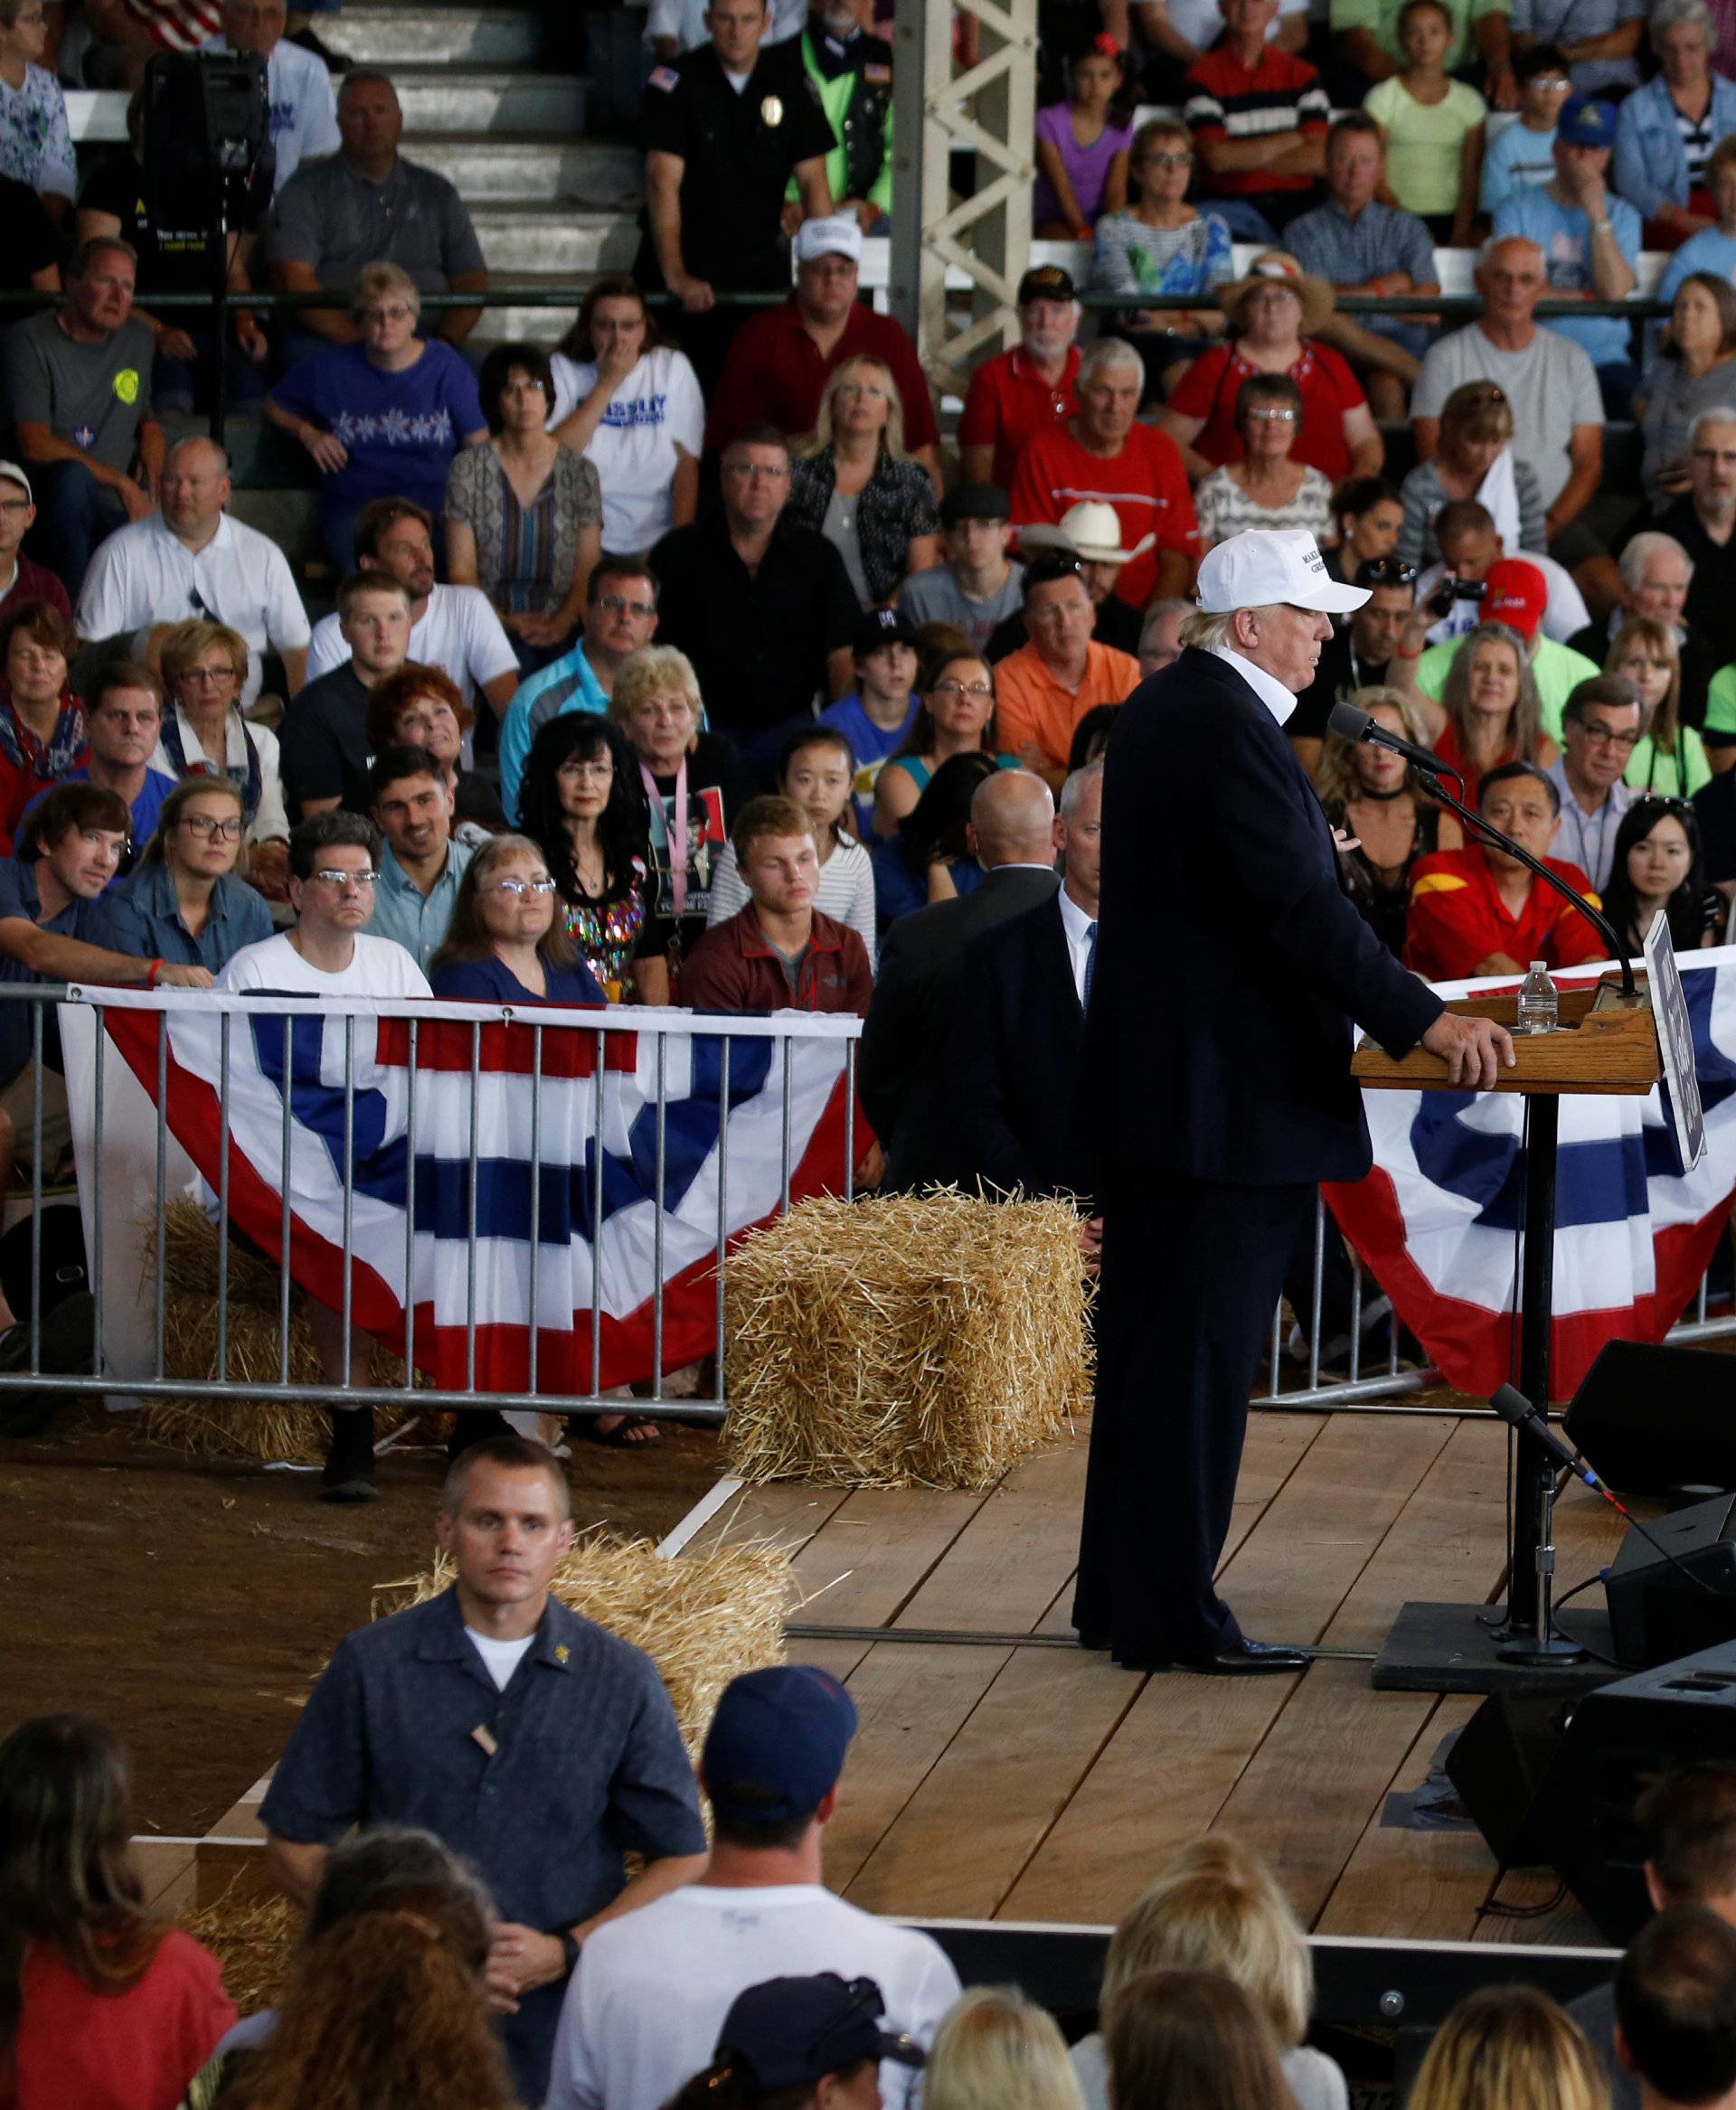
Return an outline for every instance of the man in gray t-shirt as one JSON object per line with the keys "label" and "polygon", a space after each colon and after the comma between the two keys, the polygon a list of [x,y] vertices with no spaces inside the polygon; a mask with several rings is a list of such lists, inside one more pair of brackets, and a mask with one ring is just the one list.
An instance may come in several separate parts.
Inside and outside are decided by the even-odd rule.
{"label": "man in gray t-shirt", "polygon": [[132,316],[137,253],[126,243],[100,237],[82,246],[71,260],[61,307],[31,316],[6,333],[4,372],[16,431],[17,457],[29,467],[37,513],[31,554],[59,575],[75,599],[95,545],[116,529],[151,514],[165,455],[165,435],[151,415],[149,396],[154,340],[148,326]]}
{"label": "man in gray t-shirt", "polygon": [[[364,264],[386,260],[404,269],[421,291],[482,292],[489,279],[473,223],[448,180],[398,155],[403,120],[395,89],[382,73],[358,70],[346,74],[336,102],[342,150],[303,165],[277,194],[265,236],[272,284],[288,291],[347,290]],[[355,343],[361,334],[345,302],[338,308],[301,310],[288,351],[292,359],[332,343]],[[447,310],[439,318],[438,334],[452,344],[462,343],[482,311],[473,308]]]}
{"label": "man in gray t-shirt", "polygon": [[941,621],[958,627],[981,649],[1002,623],[1021,609],[1023,567],[1007,560],[1009,508],[1006,494],[993,484],[965,484],[948,494],[939,509],[946,563],[911,576],[901,589],[897,605],[900,617],[911,626]]}
{"label": "man in gray t-shirt", "polygon": [[1547,289],[1544,259],[1535,243],[1516,236],[1492,243],[1478,267],[1475,282],[1486,306],[1477,321],[1435,342],[1424,358],[1411,398],[1411,417],[1420,460],[1431,458],[1438,443],[1441,409],[1455,388],[1470,381],[1494,381],[1506,397],[1514,420],[1514,455],[1533,469],[1543,495],[1549,553],[1573,573],[1583,592],[1609,606],[1619,596],[1620,579],[1608,553],[1579,520],[1602,479],[1603,410],[1595,369],[1582,347],[1534,321],[1536,303]]}

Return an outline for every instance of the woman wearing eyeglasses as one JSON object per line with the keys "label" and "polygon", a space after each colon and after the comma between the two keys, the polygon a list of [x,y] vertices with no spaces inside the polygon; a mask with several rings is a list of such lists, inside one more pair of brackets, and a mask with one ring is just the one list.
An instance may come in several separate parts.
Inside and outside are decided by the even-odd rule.
{"label": "woman wearing eyeglasses", "polygon": [[[1090,281],[1090,290],[1143,297],[1199,294],[1207,301],[1234,276],[1231,229],[1220,215],[1184,203],[1195,165],[1191,136],[1180,119],[1158,118],[1138,127],[1132,143],[1129,166],[1137,194],[1132,203],[1097,221]],[[1168,393],[1195,356],[1223,334],[1226,318],[1214,305],[1194,311],[1133,309],[1118,316],[1102,318],[1104,330],[1132,342],[1145,364],[1148,400]]]}
{"label": "woman wearing eyeglasses", "polygon": [[131,874],[103,896],[92,912],[91,941],[132,956],[220,972],[238,950],[272,936],[271,915],[259,891],[234,876],[245,827],[241,788],[226,778],[187,777],[165,796],[155,829]]}
{"label": "woman wearing eyeglasses", "polygon": [[1711,780],[1712,773],[1699,731],[1683,722],[1681,711],[1681,659],[1672,627],[1651,617],[1628,617],[1612,638],[1605,671],[1630,681],[1637,691],[1642,708],[1643,734],[1636,745],[1623,781],[1641,791],[1687,798]]}
{"label": "woman wearing eyeglasses", "polygon": [[442,669],[408,660],[370,692],[364,730],[370,753],[376,754],[392,746],[422,746],[440,763],[454,800],[455,819],[450,839],[470,849],[479,848],[506,825],[496,787],[486,775],[459,769],[464,739],[474,724],[475,711]]}
{"label": "woman wearing eyeglasses", "polygon": [[993,757],[999,767],[1016,767],[1016,758],[997,753],[995,674],[988,664],[973,655],[950,656],[939,662],[903,745],[882,766],[875,787],[874,834],[883,841],[896,835],[904,818],[913,811],[924,788],[944,763],[958,755],[981,753]]}
{"label": "woman wearing eyeglasses", "polygon": [[603,509],[598,469],[584,455],[569,449],[546,428],[555,390],[549,359],[538,345],[512,344],[497,347],[483,360],[477,388],[489,437],[454,459],[446,487],[445,512],[448,577],[453,584],[479,586],[502,619],[524,674],[533,674],[564,649],[582,617],[590,574],[601,553]]}
{"label": "woman wearing eyeglasses", "polygon": [[271,898],[283,898],[288,874],[288,824],[281,780],[279,746],[276,733],[244,718],[239,702],[248,669],[248,648],[241,635],[228,626],[196,618],[173,626],[162,637],[158,657],[168,705],[151,767],[171,776],[202,781],[223,777],[236,786],[241,798],[251,882]]}
{"label": "woman wearing eyeglasses", "polygon": [[890,605],[905,579],[939,563],[939,517],[928,472],[905,451],[903,405],[895,378],[882,362],[864,353],[842,362],[826,381],[814,433],[794,444],[788,520],[820,532],[837,547],[863,608]]}
{"label": "woman wearing eyeglasses", "polygon": [[1473,499],[1486,506],[1506,554],[1544,551],[1547,542],[1544,498],[1533,471],[1514,453],[1514,417],[1505,392],[1492,381],[1473,381],[1453,390],[1441,408],[1438,452],[1407,474],[1401,487],[1403,515],[1397,550],[1402,559],[1420,568],[1439,561],[1441,554],[1433,527],[1437,517],[1448,502]]}
{"label": "woman wearing eyeglasses", "polygon": [[1660,909],[1665,914],[1675,951],[1700,949],[1717,943],[1724,911],[1723,897],[1705,883],[1697,820],[1688,801],[1648,795],[1636,801],[1622,818],[1617,835],[1610,879],[1601,896],[1605,913],[1636,955],[1648,928]]}
{"label": "woman wearing eyeglasses", "polygon": [[1306,529],[1319,542],[1330,534],[1332,527],[1332,485],[1320,471],[1293,457],[1292,449],[1300,429],[1303,408],[1300,391],[1288,374],[1256,374],[1242,383],[1236,400],[1235,426],[1242,448],[1241,458],[1220,466],[1201,483],[1194,495],[1203,551],[1249,529],[1283,530]]}
{"label": "woman wearing eyeglasses", "polygon": [[601,1006],[608,1000],[565,930],[557,885],[539,848],[525,836],[508,834],[492,839],[472,860],[459,883],[447,938],[430,963],[430,984],[437,996],[478,1001]]}

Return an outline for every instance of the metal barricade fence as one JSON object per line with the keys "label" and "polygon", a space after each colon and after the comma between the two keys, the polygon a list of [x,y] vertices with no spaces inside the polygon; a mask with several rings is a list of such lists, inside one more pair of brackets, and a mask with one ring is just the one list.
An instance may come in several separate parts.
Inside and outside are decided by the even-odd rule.
{"label": "metal barricade fence", "polygon": [[[773,1214],[789,1206],[797,1147],[792,1124],[797,1050],[831,1044],[843,1086],[842,1139],[835,1192],[852,1197],[856,1158],[855,1072],[860,1022],[849,1017],[727,1017],[649,1011],[577,1012],[451,1003],[374,1003],[0,984],[0,1002],[29,1008],[33,1132],[42,1134],[50,1005],[58,1003],[71,1117],[88,1146],[75,1152],[99,1342],[105,1349],[95,1373],[58,1375],[42,1370],[42,1206],[51,1194],[40,1149],[30,1149],[27,1360],[0,1372],[0,1404],[21,1392],[276,1404],[287,1401],[601,1414],[621,1410],[603,1387],[605,1186],[613,1109],[606,1102],[606,1079],[623,1070],[610,1042],[650,1043],[635,1073],[650,1077],[650,1229],[648,1393],[634,1408],[719,1424],[726,1416],[724,1298],[731,1222],[731,1067],[769,1041],[763,1074],[776,1073],[777,1168],[760,1167]],[[358,1028],[402,1021],[402,1251],[404,1382],[386,1387],[297,1383],[290,1377],[291,1270],[278,1267],[276,1382],[231,1378],[231,1100],[239,1019],[269,1080],[273,1060],[287,1088],[277,1095],[277,1228],[281,1253],[305,1234],[293,1211],[295,1145],[335,1141],[340,1360],[347,1371],[355,1334],[353,1260],[371,1267],[389,1256],[356,1246]],[[540,1315],[545,1105],[572,1066],[543,1060],[557,1035],[584,1039],[589,1069],[589,1311],[575,1306],[570,1323],[589,1323],[589,1385],[574,1390],[539,1387],[539,1323],[528,1323],[526,1384],[496,1390],[476,1382],[484,1079],[509,1074],[483,1065],[484,1030],[505,1023],[530,1036],[530,1060],[510,1072],[528,1080],[527,1163],[526,1314]],[[1403,1367],[1400,1322],[1352,1252],[1344,1311],[1326,1297],[1327,1263],[1346,1251],[1322,1201],[1316,1206],[1307,1310],[1293,1313],[1300,1338],[1291,1352],[1283,1301],[1274,1310],[1262,1408],[1439,1413],[1439,1407],[1404,1406],[1403,1396],[1439,1380],[1432,1368]],[[717,1107],[707,1347],[716,1374],[708,1398],[665,1394],[669,1207],[670,1049],[701,1042],[715,1050],[712,1083],[680,1104]],[[215,1078],[194,1087],[214,1101],[217,1181],[204,1194],[215,1228],[216,1378],[170,1375],[165,1367],[168,1205],[197,1185],[170,1127],[171,1021],[215,1023]],[[429,1026],[469,1029],[464,1153],[443,1163],[461,1174],[463,1259],[464,1383],[416,1383],[418,1166],[441,1163],[430,1129],[451,1095],[426,1113],[422,1034]],[[342,1028],[339,1137],[306,1128],[297,1112],[297,1021],[321,1021],[321,1063],[327,1066],[326,1031]],[[1711,1317],[1707,1281],[1668,1338],[1678,1344],[1736,1334],[1736,1308]],[[108,1031],[111,1012],[148,1019],[149,1058],[125,1058]],[[127,1333],[126,1288],[137,1295],[133,1354],[115,1352]],[[644,1159],[644,1135],[621,1140]]]}
{"label": "metal barricade fence", "polygon": [[[793,1129],[794,1108],[826,1091],[836,1173],[825,1190],[852,1196],[857,1141],[854,1088],[859,1020],[828,1017],[729,1018],[646,1010],[601,1013],[456,1003],[377,1002],[0,984],[0,1002],[29,1007],[32,1125],[27,1362],[0,1372],[0,1402],[20,1392],[243,1403],[294,1402],[597,1414],[621,1411],[622,1398],[606,1396],[603,1339],[615,1314],[605,1288],[604,1232],[613,1213],[608,1183],[642,1175],[649,1204],[648,1276],[633,1312],[649,1307],[648,1396],[633,1406],[715,1424],[724,1419],[724,1296],[729,1244],[744,1222],[788,1209],[804,1137]],[[323,1151],[332,1163],[326,1225],[342,1278],[337,1342],[344,1372],[361,1328],[354,1314],[355,1265],[401,1278],[402,1384],[295,1383],[290,1373],[293,1276],[278,1267],[275,1382],[231,1377],[231,1248],[232,1164],[244,1164],[258,1226],[260,1191],[276,1185],[278,1253],[301,1256],[324,1235],[296,1211],[306,1201],[306,1166]],[[42,1135],[51,1005],[56,1003],[100,1359],[96,1374],[51,1375],[42,1366],[43,1202],[53,1196],[35,1140]],[[477,1380],[476,1331],[496,1320],[477,1303],[486,1132],[495,1147],[508,1096],[523,1138],[524,1245],[526,1384],[492,1391]],[[589,1257],[589,1305],[567,1314],[574,1336],[590,1323],[589,1385],[556,1391],[539,1385],[542,1274],[571,1253],[544,1239],[543,1191],[559,1178],[573,1196],[581,1162],[543,1158],[552,1100],[569,1116],[581,1090],[590,1111],[580,1133],[585,1192],[571,1211]],[[697,1270],[712,1309],[699,1361],[715,1359],[712,1396],[669,1402],[663,1388],[669,1276],[671,1109],[678,1101],[683,1175],[692,1174],[693,1133],[715,1121],[702,1163],[717,1197],[708,1251],[697,1263],[693,1212],[680,1219],[684,1267]],[[168,1207],[203,1185],[205,1214],[215,1223],[216,1378],[172,1376],[165,1367]],[[461,1188],[460,1221],[437,1223],[435,1239],[463,1248],[464,1383],[417,1383],[419,1257],[429,1210],[418,1207],[418,1177],[433,1169],[438,1197]],[[358,1113],[378,1132],[382,1093],[358,1086],[358,1052],[373,1067],[388,1021],[402,1036],[386,1100],[401,1117],[401,1250],[385,1250],[372,1232],[383,1210],[359,1179]],[[173,1088],[215,1145],[214,1182],[190,1168],[168,1119]],[[746,1072],[758,1078],[753,1162],[731,1167],[731,1119]],[[465,1126],[457,1155],[440,1121],[454,1109],[452,1034],[468,1030],[467,1087],[455,1095]],[[484,1064],[484,1034],[505,1024],[529,1040],[509,1062]],[[275,1182],[263,1181],[262,1104],[277,1124]],[[703,1064],[704,1088],[678,1094],[670,1082],[675,1060],[689,1079]],[[231,1154],[241,1081],[250,1151]],[[177,1035],[197,1034],[202,1075]],[[691,1340],[696,1290],[681,1286]],[[551,1061],[558,1036],[586,1044]],[[132,1020],[125,1052],[114,1036],[122,1013]],[[318,1093],[317,1127],[297,1101]],[[358,1196],[372,1229],[358,1244]],[[643,1102],[627,1116],[640,1079]]]}

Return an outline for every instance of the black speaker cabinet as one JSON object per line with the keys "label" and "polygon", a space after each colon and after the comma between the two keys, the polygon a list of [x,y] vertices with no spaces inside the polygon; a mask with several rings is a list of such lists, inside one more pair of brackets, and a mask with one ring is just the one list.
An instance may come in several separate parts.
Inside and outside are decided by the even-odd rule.
{"label": "black speaker cabinet", "polygon": [[1637,1669],[1654,1666],[1736,1640],[1736,1496],[1723,1494],[1655,1521],[1648,1527],[1652,1537],[1676,1557],[1673,1563],[1637,1530],[1630,1530],[1606,1577],[1605,1589],[1617,1656]]}
{"label": "black speaker cabinet", "polygon": [[1736,1358],[1703,1351],[1613,1341],[1603,1347],[1565,1415],[1565,1430],[1603,1479],[1618,1492],[1665,1494],[1679,1485],[1698,1484],[1736,1489]]}
{"label": "black speaker cabinet", "polygon": [[1446,1774],[1503,1868],[1526,1867],[1548,1860],[1534,1820],[1538,1795],[1561,1745],[1575,1697],[1552,1690],[1547,1692],[1498,1691],[1487,1698],[1455,1739],[1445,1761]]}
{"label": "black speaker cabinet", "polygon": [[1525,1822],[1527,1841],[1559,1874],[1610,1943],[1624,1946],[1650,1913],[1643,1879],[1644,1846],[1633,1815],[1637,1799],[1658,1775],[1683,1765],[1711,1760],[1736,1760],[1736,1645],[1727,1643],[1586,1692],[1573,1702],[1558,1747]]}

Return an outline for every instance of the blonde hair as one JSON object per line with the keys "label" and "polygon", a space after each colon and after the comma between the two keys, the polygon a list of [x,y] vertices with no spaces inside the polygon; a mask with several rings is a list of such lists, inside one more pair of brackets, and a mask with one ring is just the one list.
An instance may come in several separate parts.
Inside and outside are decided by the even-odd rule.
{"label": "blonde hair", "polygon": [[887,393],[887,414],[880,442],[881,451],[894,461],[907,459],[902,400],[897,380],[884,362],[872,353],[858,353],[841,363],[829,376],[823,393],[814,431],[796,441],[790,449],[795,459],[809,459],[834,445],[834,404],[840,389],[849,377],[863,368],[872,368],[884,376]]}
{"label": "blonde hair", "polygon": [[[1241,610],[1215,611],[1211,612],[1197,610],[1184,618],[1179,629],[1179,641],[1183,645],[1205,650],[1214,649],[1229,644],[1235,617]],[[1269,613],[1271,608],[1283,604],[1266,604],[1247,611],[1260,615]]]}
{"label": "blonde hair", "polygon": [[189,619],[171,627],[162,637],[159,655],[163,681],[171,690],[206,654],[216,651],[225,655],[239,682],[244,682],[250,666],[248,645],[239,633],[228,626],[202,619]]}
{"label": "blonde hair", "polygon": [[1314,1993],[1312,1964],[1303,1933],[1290,1905],[1266,1865],[1230,1836],[1215,1833],[1194,1842],[1178,1854],[1123,1917],[1110,1938],[1099,2003],[1106,2029],[1118,1996],[1134,1980],[1155,1970],[1177,1969],[1217,1973],[1241,1987],[1269,2021],[1281,2048],[1300,2045],[1308,2029]]}
{"label": "blonde hair", "polygon": [[1641,701],[1642,731],[1649,734],[1659,752],[1673,753],[1676,748],[1680,730],[1681,660],[1678,647],[1671,627],[1649,617],[1628,616],[1612,639],[1605,664],[1606,674],[1617,674],[1621,659],[1634,649],[1641,649],[1651,661],[1670,669],[1670,683],[1664,698],[1654,711]]}
{"label": "blonde hair", "polygon": [[609,717],[625,728],[633,711],[646,700],[673,690],[681,692],[691,704],[694,717],[694,730],[688,751],[696,744],[703,705],[696,673],[689,657],[675,646],[649,645],[629,655],[618,671],[609,703]]}
{"label": "blonde hair", "polygon": [[1609,2087],[1604,2067],[1572,2019],[1540,1991],[1523,1984],[1486,1986],[1468,1995],[1449,2013],[1428,2048],[1407,2110],[1609,2110]]}
{"label": "blonde hair", "polygon": [[420,293],[413,279],[398,265],[384,261],[375,261],[363,267],[357,274],[351,289],[350,305],[351,320],[360,323],[369,305],[385,296],[395,295],[404,299],[415,318],[420,316]]}
{"label": "blonde hair", "polygon": [[925,2110],[1084,2110],[1082,2091],[1054,2018],[1015,1988],[976,1987],[963,1992],[944,2015],[936,2032],[924,2073],[922,2093]]}
{"label": "blonde hair", "polygon": [[1439,699],[1456,734],[1462,755],[1471,754],[1469,700],[1472,665],[1477,652],[1486,645],[1500,644],[1513,652],[1517,670],[1516,695],[1509,713],[1510,741],[1515,758],[1535,763],[1543,738],[1541,704],[1526,641],[1515,628],[1498,622],[1485,620],[1458,639]]}
{"label": "blonde hair", "polygon": [[[1323,805],[1347,803],[1361,794],[1363,787],[1354,762],[1359,744],[1328,729],[1315,775],[1315,785]],[[1371,713],[1378,707],[1390,708],[1401,717],[1404,737],[1419,747],[1431,746],[1416,696],[1387,685],[1371,685],[1355,691],[1347,700],[1358,710]],[[1408,766],[1405,787],[1414,789],[1414,773]]]}

